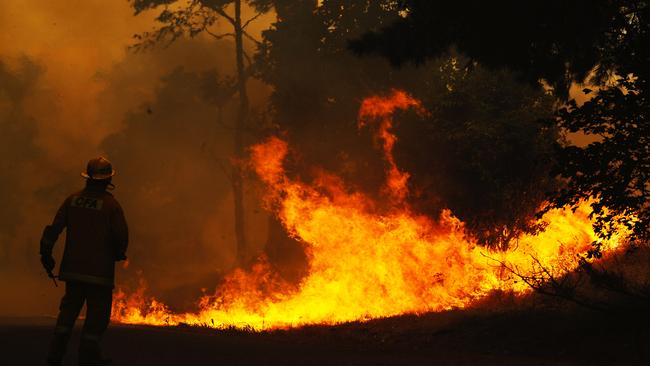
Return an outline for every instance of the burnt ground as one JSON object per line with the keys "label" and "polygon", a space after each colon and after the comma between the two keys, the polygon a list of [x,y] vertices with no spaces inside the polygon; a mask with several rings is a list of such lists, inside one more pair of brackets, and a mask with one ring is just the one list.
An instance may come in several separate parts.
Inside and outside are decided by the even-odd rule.
{"label": "burnt ground", "polygon": [[[230,330],[220,331],[194,327],[179,327],[161,328],[141,326],[112,325],[104,339],[104,349],[115,361],[117,366],[175,365],[469,365],[650,365],[650,337],[648,317],[632,313],[610,316],[587,312],[526,310],[496,313],[457,311],[419,316],[408,316],[328,327],[317,326],[285,331],[258,333]],[[41,365],[52,329],[53,318],[0,318],[0,365],[6,366]],[[80,334],[77,328],[71,343],[71,351],[75,349]],[[76,365],[74,352],[66,358],[65,365]]]}

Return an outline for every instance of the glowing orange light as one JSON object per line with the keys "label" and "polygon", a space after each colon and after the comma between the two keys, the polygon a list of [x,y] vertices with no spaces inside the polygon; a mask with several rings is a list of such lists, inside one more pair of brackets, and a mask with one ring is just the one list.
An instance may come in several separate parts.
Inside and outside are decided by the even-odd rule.
{"label": "glowing orange light", "polygon": [[[541,219],[549,224],[541,234],[520,236],[516,249],[504,252],[489,252],[464,234],[463,223],[447,209],[436,222],[429,217],[414,215],[403,200],[408,194],[408,173],[400,171],[393,158],[392,150],[397,137],[390,132],[393,111],[412,107],[423,114],[420,103],[403,92],[396,91],[389,98],[375,97],[366,99],[361,106],[359,128],[378,120],[379,128],[377,135],[388,165],[386,189],[395,203],[387,212],[375,212],[373,200],[361,193],[348,191],[340,179],[324,172],[310,184],[294,180],[285,174],[283,163],[289,152],[288,144],[275,136],[251,148],[251,166],[268,189],[266,198],[289,234],[301,240],[309,261],[309,271],[297,288],[284,282],[263,259],[249,271],[235,270],[214,293],[199,300],[197,312],[175,314],[162,304],[144,296],[144,287],[132,295],[117,293],[112,319],[121,322],[160,325],[185,323],[222,327],[250,327],[254,329],[284,328],[316,323],[331,324],[411,313],[420,313],[465,307],[495,290],[505,290],[520,294],[531,291],[526,285],[510,277],[499,263],[507,263],[525,274],[536,270],[535,258],[544,266],[564,274],[577,267],[576,255],[585,252],[597,238],[589,220],[590,206],[585,202],[574,212],[569,209],[550,211]],[[604,251],[616,248],[624,241],[622,232],[603,244]]]}

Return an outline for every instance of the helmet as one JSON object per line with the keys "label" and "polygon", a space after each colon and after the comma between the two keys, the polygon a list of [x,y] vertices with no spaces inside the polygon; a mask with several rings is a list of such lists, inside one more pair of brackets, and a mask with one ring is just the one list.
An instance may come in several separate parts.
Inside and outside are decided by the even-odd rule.
{"label": "helmet", "polygon": [[86,171],[81,173],[84,178],[94,180],[103,180],[108,179],[115,175],[116,171],[112,167],[110,161],[103,157],[99,157],[90,160],[87,165]]}

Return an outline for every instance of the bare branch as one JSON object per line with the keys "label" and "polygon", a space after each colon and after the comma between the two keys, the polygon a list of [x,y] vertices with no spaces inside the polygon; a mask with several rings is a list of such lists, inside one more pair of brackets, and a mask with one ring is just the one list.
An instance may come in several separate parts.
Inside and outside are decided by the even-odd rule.
{"label": "bare branch", "polygon": [[228,21],[232,26],[236,28],[237,25],[235,19],[229,15],[221,8],[214,8],[213,10],[216,12]]}
{"label": "bare branch", "polygon": [[226,37],[234,37],[235,35],[234,33],[230,33],[218,34],[214,33],[207,28],[205,28],[204,31],[208,34],[212,36],[214,38],[218,40],[222,39]]}
{"label": "bare branch", "polygon": [[[500,264],[503,268],[518,278],[536,292],[540,294],[563,299],[592,310],[600,312],[607,312],[607,308],[598,305],[578,298],[565,288],[560,288],[559,285],[552,276],[550,277],[551,291],[547,290],[545,284],[549,284],[549,281],[543,277],[527,276],[520,273],[516,267],[513,268],[509,266],[504,262],[481,253],[481,255]],[[539,265],[542,272],[548,276],[550,276],[550,272],[548,269],[541,265],[538,259],[531,255],[534,261]]]}
{"label": "bare branch", "polygon": [[242,29],[242,34],[251,41],[255,43],[258,47],[259,46],[262,44],[259,40],[256,39],[247,32],[246,31]]}
{"label": "bare branch", "polygon": [[258,12],[257,14],[245,22],[242,26],[242,30],[246,29],[246,28],[250,23],[254,21],[262,15],[264,14],[262,12]]}
{"label": "bare branch", "polygon": [[537,258],[531,254],[530,256],[531,258],[539,267],[546,276],[549,281],[556,287],[560,285],[555,278],[545,266],[540,262],[538,258]]}

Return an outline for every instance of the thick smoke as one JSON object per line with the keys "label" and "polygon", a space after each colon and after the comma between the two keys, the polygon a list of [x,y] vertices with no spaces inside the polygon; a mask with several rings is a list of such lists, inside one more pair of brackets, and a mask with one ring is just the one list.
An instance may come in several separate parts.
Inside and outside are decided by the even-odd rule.
{"label": "thick smoke", "polygon": [[[177,299],[193,301],[199,297],[201,288],[213,288],[218,282],[220,274],[230,269],[236,257],[233,227],[229,159],[232,149],[232,135],[229,127],[234,119],[235,104],[226,104],[220,111],[205,99],[206,85],[214,85],[214,73],[195,73],[179,67],[163,78],[152,101],[126,116],[124,129],[107,137],[101,145],[119,169],[115,182],[118,187],[115,193],[122,201],[130,223],[132,243],[130,254],[135,270],[142,270],[149,283],[160,296],[173,304]],[[261,247],[266,235],[265,214],[257,204],[258,199],[248,199],[248,224],[253,253]]]}
{"label": "thick smoke", "polygon": [[[129,286],[141,276],[146,278],[151,292],[173,305],[184,307],[197,298],[202,288],[211,289],[218,283],[221,273],[231,269],[235,259],[230,182],[228,176],[232,145],[232,127],[236,96],[217,107],[211,93],[233,72],[231,43],[197,39],[180,41],[168,48],[142,53],[126,53],[123,59],[106,68],[98,68],[91,80],[85,80],[87,95],[81,99],[92,105],[79,107],[79,102],[53,80],[60,78],[57,68],[48,69],[47,59],[0,57],[0,148],[2,152],[0,194],[3,204],[0,210],[0,275],[5,279],[0,287],[7,300],[0,305],[0,315],[54,314],[61,293],[44,274],[38,259],[38,242],[42,229],[52,218],[58,206],[68,194],[83,187],[83,180],[79,175],[88,159],[97,155],[105,155],[113,161],[117,170],[115,195],[124,207],[131,232],[129,268],[118,271],[118,283]],[[262,250],[266,236],[267,215],[257,204],[255,190],[249,185],[247,200],[248,226],[252,256]],[[269,90],[253,79],[249,84],[253,108],[263,108]],[[55,249],[55,256],[59,262],[64,240],[62,235]]]}
{"label": "thick smoke", "polygon": [[19,311],[35,311],[35,302],[51,303],[45,299],[36,279],[38,266],[37,247],[39,230],[34,227],[45,217],[44,212],[54,204],[48,193],[57,191],[57,186],[48,180],[54,170],[49,168],[46,153],[37,145],[38,129],[37,121],[29,114],[30,98],[37,94],[44,69],[32,60],[25,57],[16,60],[10,65],[0,60],[0,149],[2,156],[0,163],[2,177],[0,183],[0,262],[1,290],[6,301],[0,302],[0,313],[15,313]]}
{"label": "thick smoke", "polygon": [[42,73],[41,68],[28,59],[24,58],[20,60],[17,70],[12,70],[4,63],[0,63],[0,136],[2,136],[0,168],[3,177],[0,181],[0,200],[4,203],[0,207],[0,263],[3,267],[11,265],[9,258],[10,253],[14,252],[13,243],[10,239],[16,236],[19,224],[23,222],[28,213],[24,204],[24,197],[34,190],[34,186],[23,182],[22,178],[35,173],[39,165],[34,163],[42,157],[42,152],[34,142],[37,131],[35,120],[25,113],[25,98],[32,93]]}

